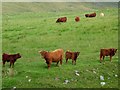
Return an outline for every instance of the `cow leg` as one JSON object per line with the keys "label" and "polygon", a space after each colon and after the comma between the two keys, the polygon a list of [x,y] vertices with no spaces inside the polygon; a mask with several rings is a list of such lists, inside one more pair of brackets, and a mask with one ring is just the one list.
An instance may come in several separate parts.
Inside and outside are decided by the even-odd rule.
{"label": "cow leg", "polygon": [[103,56],[103,61],[105,57],[106,56]]}
{"label": "cow leg", "polygon": [[48,69],[49,69],[52,62],[50,60],[48,64]]}
{"label": "cow leg", "polygon": [[10,66],[11,68],[12,63],[10,60]]}
{"label": "cow leg", "polygon": [[72,62],[72,66],[74,62],[74,61],[73,59]]}
{"label": "cow leg", "polygon": [[60,60],[60,64],[62,65],[62,60]]}
{"label": "cow leg", "polygon": [[14,63],[15,63],[14,61],[12,66],[14,69]]}
{"label": "cow leg", "polygon": [[102,61],[102,55],[100,55],[100,64]]}
{"label": "cow leg", "polygon": [[59,62],[59,60],[56,65],[57,67]]}
{"label": "cow leg", "polygon": [[74,61],[76,66],[76,59]]}
{"label": "cow leg", "polygon": [[5,62],[7,61],[3,61],[3,67],[5,67]]}
{"label": "cow leg", "polygon": [[68,58],[66,58],[66,64],[68,62]]}
{"label": "cow leg", "polygon": [[48,70],[50,68],[50,64],[48,64]]}
{"label": "cow leg", "polygon": [[10,60],[10,68],[13,64],[13,60]]}
{"label": "cow leg", "polygon": [[112,63],[112,56],[110,56],[110,60]]}

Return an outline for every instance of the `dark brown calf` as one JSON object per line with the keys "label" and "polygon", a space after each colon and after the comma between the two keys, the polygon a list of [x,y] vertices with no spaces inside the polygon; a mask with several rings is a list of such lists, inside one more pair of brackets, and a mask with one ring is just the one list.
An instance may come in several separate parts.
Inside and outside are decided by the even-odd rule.
{"label": "dark brown calf", "polygon": [[104,57],[106,56],[110,56],[110,62],[112,60],[112,56],[114,56],[117,50],[118,49],[112,48],[108,48],[110,49],[101,49],[100,52],[100,62],[102,62],[102,57],[104,61]]}
{"label": "dark brown calf", "polygon": [[56,50],[51,52],[45,51],[39,51],[39,52],[44,59],[45,59],[48,66],[48,70],[49,69],[52,62],[57,62],[57,66],[60,60],[60,64],[62,65],[63,53],[63,49],[58,49]]}
{"label": "dark brown calf", "polygon": [[73,63],[76,64],[76,60],[80,53],[81,52],[76,52],[66,51],[65,55],[66,61],[67,64],[68,60],[68,59],[72,59],[72,65]]}
{"label": "dark brown calf", "polygon": [[15,54],[9,54],[3,53],[2,57],[3,65],[4,67],[5,65],[6,60],[8,62],[10,62],[10,66],[11,68],[11,64],[14,68],[14,64],[18,58],[21,58],[21,55],[19,53]]}
{"label": "dark brown calf", "polygon": [[60,17],[62,18],[58,18],[56,22],[56,23],[61,22],[66,22],[67,21],[67,17]]}
{"label": "dark brown calf", "polygon": [[77,15],[77,17],[75,17],[75,21],[78,22],[80,21],[80,19]]}

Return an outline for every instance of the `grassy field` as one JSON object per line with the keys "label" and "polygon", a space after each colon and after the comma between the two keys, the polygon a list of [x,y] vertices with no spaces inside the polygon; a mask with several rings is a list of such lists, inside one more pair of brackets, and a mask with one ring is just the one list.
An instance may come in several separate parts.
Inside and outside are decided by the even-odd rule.
{"label": "grassy field", "polygon": [[[111,8],[109,9],[100,10],[102,9],[96,11],[98,17],[92,18],[85,18],[84,15],[87,11],[78,11],[70,12],[72,11],[56,12],[33,12],[13,13],[3,14],[3,18],[2,41],[3,43],[2,48],[3,52],[8,53],[21,53],[22,58],[16,61],[14,69],[9,69],[9,63],[6,63],[6,65],[3,69],[2,78],[2,88],[10,88],[14,87],[19,88],[118,88],[118,77],[115,75],[118,75],[118,52],[113,58],[111,63],[108,56],[101,64],[99,61],[99,56],[100,48],[109,48],[111,47],[118,48],[118,8]],[[65,52],[66,50],[77,51],[81,51],[77,61],[76,65],[72,65],[72,61],[70,59],[66,65],[65,60],[63,58],[63,65],[58,67],[54,62],[48,71],[47,65],[38,52],[40,50],[46,50],[51,51],[59,48],[63,48]],[[55,23],[57,18],[62,16],[67,16],[69,20],[65,23]],[[79,23],[74,21],[75,16],[80,16],[81,19]],[[104,17],[101,17],[99,14],[102,12],[106,13]],[[79,71],[80,76],[75,75],[75,70]],[[104,81],[100,80],[100,75],[104,76]],[[67,84],[63,84],[65,80],[71,81]],[[103,86],[101,86],[101,82],[107,83]],[[12,76],[10,75],[11,71],[15,74]]]}

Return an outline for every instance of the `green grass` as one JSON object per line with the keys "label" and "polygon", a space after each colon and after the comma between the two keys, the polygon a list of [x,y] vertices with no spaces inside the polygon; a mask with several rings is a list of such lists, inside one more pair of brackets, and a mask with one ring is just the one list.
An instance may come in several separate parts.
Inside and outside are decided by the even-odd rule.
{"label": "green grass", "polygon": [[[3,52],[10,53],[21,53],[22,58],[17,60],[15,64],[14,71],[14,76],[9,76],[9,63],[6,63],[6,67],[3,68],[4,73],[2,79],[2,88],[10,88],[14,87],[21,88],[102,88],[118,88],[118,77],[114,77],[116,73],[118,76],[118,67],[117,69],[118,62],[118,58],[117,54],[113,57],[112,62],[109,61],[109,57],[106,57],[102,64],[99,61],[99,54],[100,48],[108,48],[113,47],[118,48],[118,13],[117,9],[112,9],[108,10],[106,9],[101,11],[105,13],[105,17],[99,17],[101,10],[97,10],[97,17],[93,18],[84,18],[85,11],[79,12],[62,12],[58,13],[52,12],[31,12],[11,14],[3,14],[3,25],[2,38],[3,44],[2,46]],[[63,48],[65,52],[67,50],[76,51],[80,51],[80,54],[77,60],[77,64],[73,66],[71,60],[68,61],[68,64],[65,63],[65,59],[63,59],[63,65],[59,67],[54,64],[53,62],[49,70],[47,70],[47,65],[38,52],[40,50],[46,50],[51,51],[59,48]],[[68,22],[59,24],[55,23],[56,19],[60,16],[68,16]],[[106,84],[102,87],[100,84],[100,78],[99,80],[100,75],[104,76]],[[75,22],[74,19],[75,16],[80,16],[81,18],[80,22]],[[80,76],[75,76],[74,70],[78,70],[80,72]],[[67,84],[63,84],[66,79],[70,80],[70,83]],[[28,82],[28,79],[31,79],[31,82]],[[94,70],[97,73],[93,73]],[[58,77],[58,80],[54,79]],[[28,76],[28,78],[25,77]]]}

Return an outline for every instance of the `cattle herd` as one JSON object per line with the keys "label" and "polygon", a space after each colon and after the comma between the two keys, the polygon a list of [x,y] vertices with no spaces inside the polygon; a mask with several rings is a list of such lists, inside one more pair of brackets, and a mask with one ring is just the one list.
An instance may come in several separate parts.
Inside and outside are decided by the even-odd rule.
{"label": "cattle herd", "polygon": [[[57,19],[56,23],[65,22],[67,21],[67,17],[61,17]],[[90,17],[88,18],[96,17],[96,13],[94,12],[95,13],[85,14],[86,19],[87,18]],[[80,17],[78,16],[76,16],[75,19],[76,22],[79,22],[80,21]],[[104,16],[103,12],[102,14],[101,12],[100,16]]]}
{"label": "cattle herd", "polygon": [[[51,62],[56,62],[58,66],[59,61],[62,66],[62,61],[64,57],[64,50],[62,49],[57,49],[53,51],[43,51],[45,50],[39,51],[39,52],[43,58],[43,60],[44,58],[48,67],[49,70],[51,64],[53,63]],[[10,68],[11,66],[14,67],[14,64],[18,58],[21,58],[21,55],[19,53],[15,54],[9,54],[3,53],[2,57],[3,65],[4,67],[5,65],[6,60],[8,62],[10,62]],[[117,50],[116,48],[111,48],[107,49],[100,49],[100,62],[102,62],[102,57],[104,61],[104,57],[106,56],[110,56],[110,62],[112,60],[112,56],[114,56]],[[76,64],[76,61],[80,53],[81,52],[73,52],[69,50],[68,49],[65,53],[66,64],[68,61],[68,59],[72,59],[72,64]]]}
{"label": "cattle herd", "polygon": [[[81,52],[73,52],[69,50],[67,50],[64,54],[64,50],[62,49],[57,49],[53,51],[43,51],[45,50],[39,51],[39,53],[43,58],[43,60],[44,58],[48,67],[49,70],[51,64],[53,63],[51,62],[56,62],[58,66],[59,61],[62,66],[62,61],[65,55],[66,63],[68,62],[68,59],[72,59],[72,64],[76,64],[76,61],[80,53]],[[4,67],[6,62],[10,62],[10,67],[14,67],[14,64],[18,58],[21,58],[21,55],[19,53],[15,54],[9,54],[3,53],[2,58],[3,65]],[[116,48],[109,48],[107,49],[100,49],[100,61],[101,63],[103,58],[103,61],[105,56],[110,56],[110,61],[112,60],[112,56],[114,56],[117,50]],[[56,23],[61,22],[65,22],[67,21],[67,17],[60,17],[62,18],[58,18],[56,22]],[[96,13],[93,13],[89,14],[85,14],[85,17],[95,17],[96,15]],[[77,15],[77,17],[75,17],[75,21],[77,22],[81,20],[80,19]],[[103,13],[100,15],[104,15]]]}

